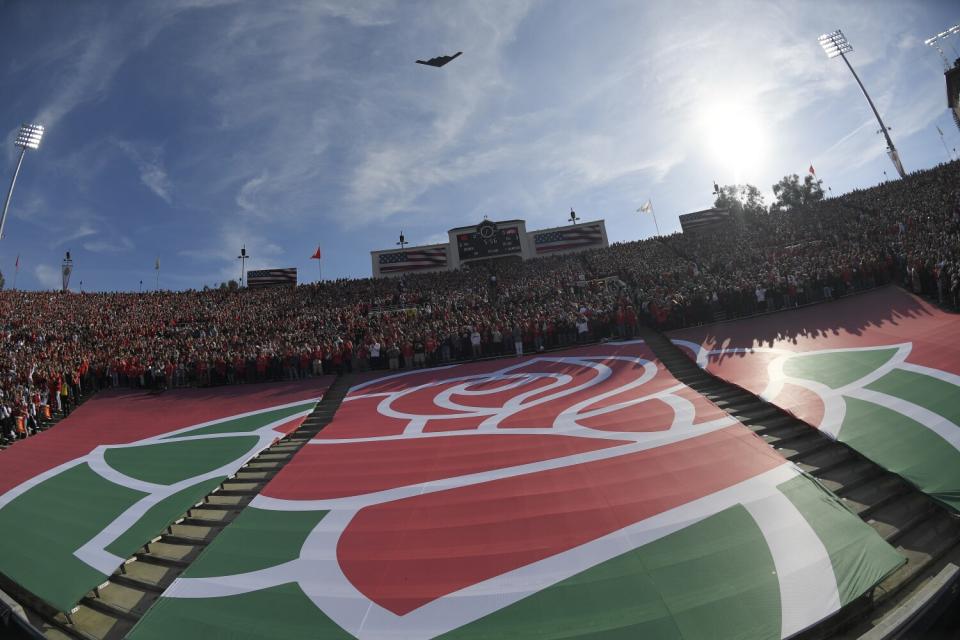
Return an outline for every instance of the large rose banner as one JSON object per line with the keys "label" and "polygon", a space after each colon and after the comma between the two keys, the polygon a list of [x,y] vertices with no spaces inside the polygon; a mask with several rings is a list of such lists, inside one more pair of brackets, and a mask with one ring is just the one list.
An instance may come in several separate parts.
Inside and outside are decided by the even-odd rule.
{"label": "large rose banner", "polygon": [[681,346],[709,372],[752,391],[857,450],[867,458],[902,477],[950,508],[960,511],[960,344],[960,316],[949,314],[897,288],[889,287],[830,304],[738,322],[673,333],[674,342]]}
{"label": "large rose banner", "polygon": [[867,526],[744,427],[672,377],[641,342],[586,347],[562,353],[409,372],[371,379],[352,388],[331,424],[310,442],[168,590],[132,632],[131,638],[404,638],[732,637],[785,638],[825,618],[866,591],[903,561]]}

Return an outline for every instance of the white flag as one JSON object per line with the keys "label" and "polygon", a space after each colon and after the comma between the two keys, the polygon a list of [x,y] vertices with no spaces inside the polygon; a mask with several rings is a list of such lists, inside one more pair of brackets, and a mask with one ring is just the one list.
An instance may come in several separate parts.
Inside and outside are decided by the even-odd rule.
{"label": "white flag", "polygon": [[638,212],[647,213],[651,213],[653,209],[651,201],[649,199],[636,211]]}

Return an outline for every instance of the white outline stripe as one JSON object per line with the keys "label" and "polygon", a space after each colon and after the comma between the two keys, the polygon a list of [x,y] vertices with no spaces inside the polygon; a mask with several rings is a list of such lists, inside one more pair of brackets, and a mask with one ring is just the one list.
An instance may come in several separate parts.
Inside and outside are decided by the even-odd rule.
{"label": "white outline stripe", "polygon": [[786,638],[807,628],[813,624],[839,610],[841,604],[836,578],[831,560],[824,544],[798,509],[782,492],[778,491],[763,498],[743,504],[762,532],[774,561],[780,588],[781,610],[781,637]]}

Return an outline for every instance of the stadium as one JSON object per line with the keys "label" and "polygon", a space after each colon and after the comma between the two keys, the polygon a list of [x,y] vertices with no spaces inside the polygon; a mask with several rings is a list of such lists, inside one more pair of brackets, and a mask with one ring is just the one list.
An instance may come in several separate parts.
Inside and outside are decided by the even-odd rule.
{"label": "stadium", "polygon": [[[22,87],[0,110],[10,135],[3,166],[11,172],[0,229],[0,638],[97,640],[226,639],[699,639],[960,638],[960,157],[955,154],[958,58],[956,7],[869,4],[825,8],[815,17],[785,4],[734,2],[722,7],[561,3],[254,3],[188,1],[141,6],[0,2],[4,84]],[[736,32],[767,28],[786,54],[751,55]],[[679,41],[716,56],[697,69],[675,58]],[[716,64],[726,65],[724,102],[708,102]],[[640,23],[649,25],[649,41],[614,57]]]}

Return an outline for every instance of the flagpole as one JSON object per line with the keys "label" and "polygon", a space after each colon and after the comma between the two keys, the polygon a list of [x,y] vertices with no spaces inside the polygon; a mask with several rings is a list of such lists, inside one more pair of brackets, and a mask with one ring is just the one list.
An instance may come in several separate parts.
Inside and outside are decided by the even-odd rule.
{"label": "flagpole", "polygon": [[[814,182],[818,182],[822,183],[822,179],[819,178],[815,171],[814,167],[811,162],[808,171],[808,175],[812,175]],[[821,193],[823,191],[821,185]],[[831,194],[832,196],[832,191]]]}
{"label": "flagpole", "polygon": [[650,213],[654,220],[657,236],[660,236],[661,234],[652,201],[649,199],[636,211],[639,213]]}
{"label": "flagpole", "polygon": [[19,271],[19,256],[18,254],[17,259],[15,265],[15,272],[13,284],[13,290],[16,290],[16,286],[17,278]]}
{"label": "flagpole", "polygon": [[945,142],[944,136],[942,130],[937,127],[938,132],[941,139],[941,141],[950,161],[952,161],[954,158]]}
{"label": "flagpole", "polygon": [[319,244],[316,250],[310,259],[317,259],[318,263],[318,270],[319,278],[318,282],[322,280],[322,258],[320,248]]}

